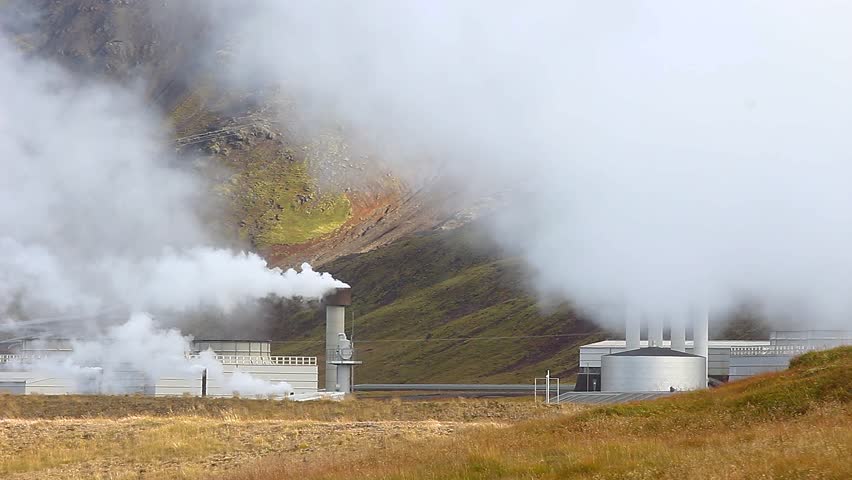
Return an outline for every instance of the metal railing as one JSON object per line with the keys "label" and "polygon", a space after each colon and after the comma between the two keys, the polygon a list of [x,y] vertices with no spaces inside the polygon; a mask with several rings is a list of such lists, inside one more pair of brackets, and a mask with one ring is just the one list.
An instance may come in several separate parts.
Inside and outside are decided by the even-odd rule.
{"label": "metal railing", "polygon": [[334,348],[336,349],[326,349],[326,362],[357,361],[356,355],[354,350],[350,348],[346,349]]}
{"label": "metal railing", "polygon": [[[215,355],[212,357],[223,364],[262,365],[279,365],[302,366],[310,366],[317,365],[317,357],[291,356],[259,356],[237,355]],[[0,363],[29,363],[51,357],[51,355],[39,354],[4,354],[0,356]],[[200,355],[187,355],[187,359],[194,360],[199,359]]]}
{"label": "metal railing", "polygon": [[768,346],[753,346],[731,347],[730,355],[738,357],[745,356],[795,356],[803,354],[816,349],[815,347],[799,345],[770,345]]}
{"label": "metal railing", "polygon": [[[55,354],[4,354],[0,355],[0,363],[23,363],[35,361],[49,358],[58,356]],[[68,353],[66,352],[60,352],[63,353]]]}
{"label": "metal railing", "polygon": [[[533,394],[534,392],[534,402],[538,402],[538,394],[539,386],[543,385],[545,390],[544,395],[544,403],[548,404],[557,403],[561,393],[560,388],[560,378],[551,376],[549,369],[545,377],[536,377],[534,380]],[[552,395],[553,383],[556,387],[556,396]]]}
{"label": "metal railing", "polygon": [[[313,365],[317,365],[317,357],[291,356],[259,356],[237,355],[213,355],[214,358],[223,364],[263,365],[303,365],[308,366]],[[199,355],[189,355],[188,359],[196,359],[200,357]]]}

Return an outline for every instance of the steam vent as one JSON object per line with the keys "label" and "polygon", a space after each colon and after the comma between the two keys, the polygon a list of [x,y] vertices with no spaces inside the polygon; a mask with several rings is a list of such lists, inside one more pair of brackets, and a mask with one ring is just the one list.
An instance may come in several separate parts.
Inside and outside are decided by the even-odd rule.
{"label": "steam vent", "polygon": [[331,294],[326,297],[326,350],[325,391],[330,392],[350,393],[352,389],[352,382],[354,365],[362,363],[356,360],[350,339],[346,337],[345,326],[346,307],[351,306],[351,287],[338,288]]}

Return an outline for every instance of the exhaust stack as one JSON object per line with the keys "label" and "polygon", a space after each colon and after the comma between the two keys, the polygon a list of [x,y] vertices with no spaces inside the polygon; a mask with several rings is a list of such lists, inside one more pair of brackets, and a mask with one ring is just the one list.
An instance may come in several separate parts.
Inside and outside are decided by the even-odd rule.
{"label": "exhaust stack", "polygon": [[343,374],[349,373],[349,378],[338,379],[338,370],[340,366],[337,357],[341,335],[345,338],[345,307],[351,306],[351,288],[338,288],[331,294],[326,297],[326,354],[325,387],[327,392],[341,391],[340,387],[351,385],[351,368],[343,368]]}
{"label": "exhaust stack", "polygon": [[685,323],[682,318],[674,318],[671,324],[671,349],[677,351],[686,353],[686,332]]}
{"label": "exhaust stack", "polygon": [[663,324],[662,317],[656,316],[652,316],[649,321],[648,326],[648,346],[662,348],[663,346]]}
{"label": "exhaust stack", "polygon": [[625,328],[626,350],[636,350],[640,348],[640,330],[641,318],[627,313],[625,316]]}
{"label": "exhaust stack", "polygon": [[709,370],[708,369],[707,365],[709,345],[709,313],[705,310],[696,316],[693,328],[693,342],[694,340],[693,354],[704,357],[705,361],[705,379]]}

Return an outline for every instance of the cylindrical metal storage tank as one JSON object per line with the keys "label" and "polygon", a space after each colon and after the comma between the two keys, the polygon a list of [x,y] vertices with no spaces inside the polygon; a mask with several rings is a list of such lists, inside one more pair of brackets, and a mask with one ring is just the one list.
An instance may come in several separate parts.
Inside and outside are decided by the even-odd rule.
{"label": "cylindrical metal storage tank", "polygon": [[602,391],[621,392],[647,392],[676,390],[680,391],[701,389],[706,387],[705,358],[669,349],[651,347],[602,356]]}

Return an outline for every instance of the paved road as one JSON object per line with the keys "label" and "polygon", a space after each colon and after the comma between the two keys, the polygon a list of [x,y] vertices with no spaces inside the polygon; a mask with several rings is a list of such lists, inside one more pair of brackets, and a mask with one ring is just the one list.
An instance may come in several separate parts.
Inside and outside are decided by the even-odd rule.
{"label": "paved road", "polygon": [[[533,394],[534,385],[530,384],[359,384],[354,386],[355,391],[369,392],[370,391],[442,391],[465,392],[484,392]],[[574,389],[574,384],[562,384],[559,390],[563,393]],[[546,391],[544,385],[538,385],[538,392]],[[551,392],[557,392],[556,386],[551,384]]]}

